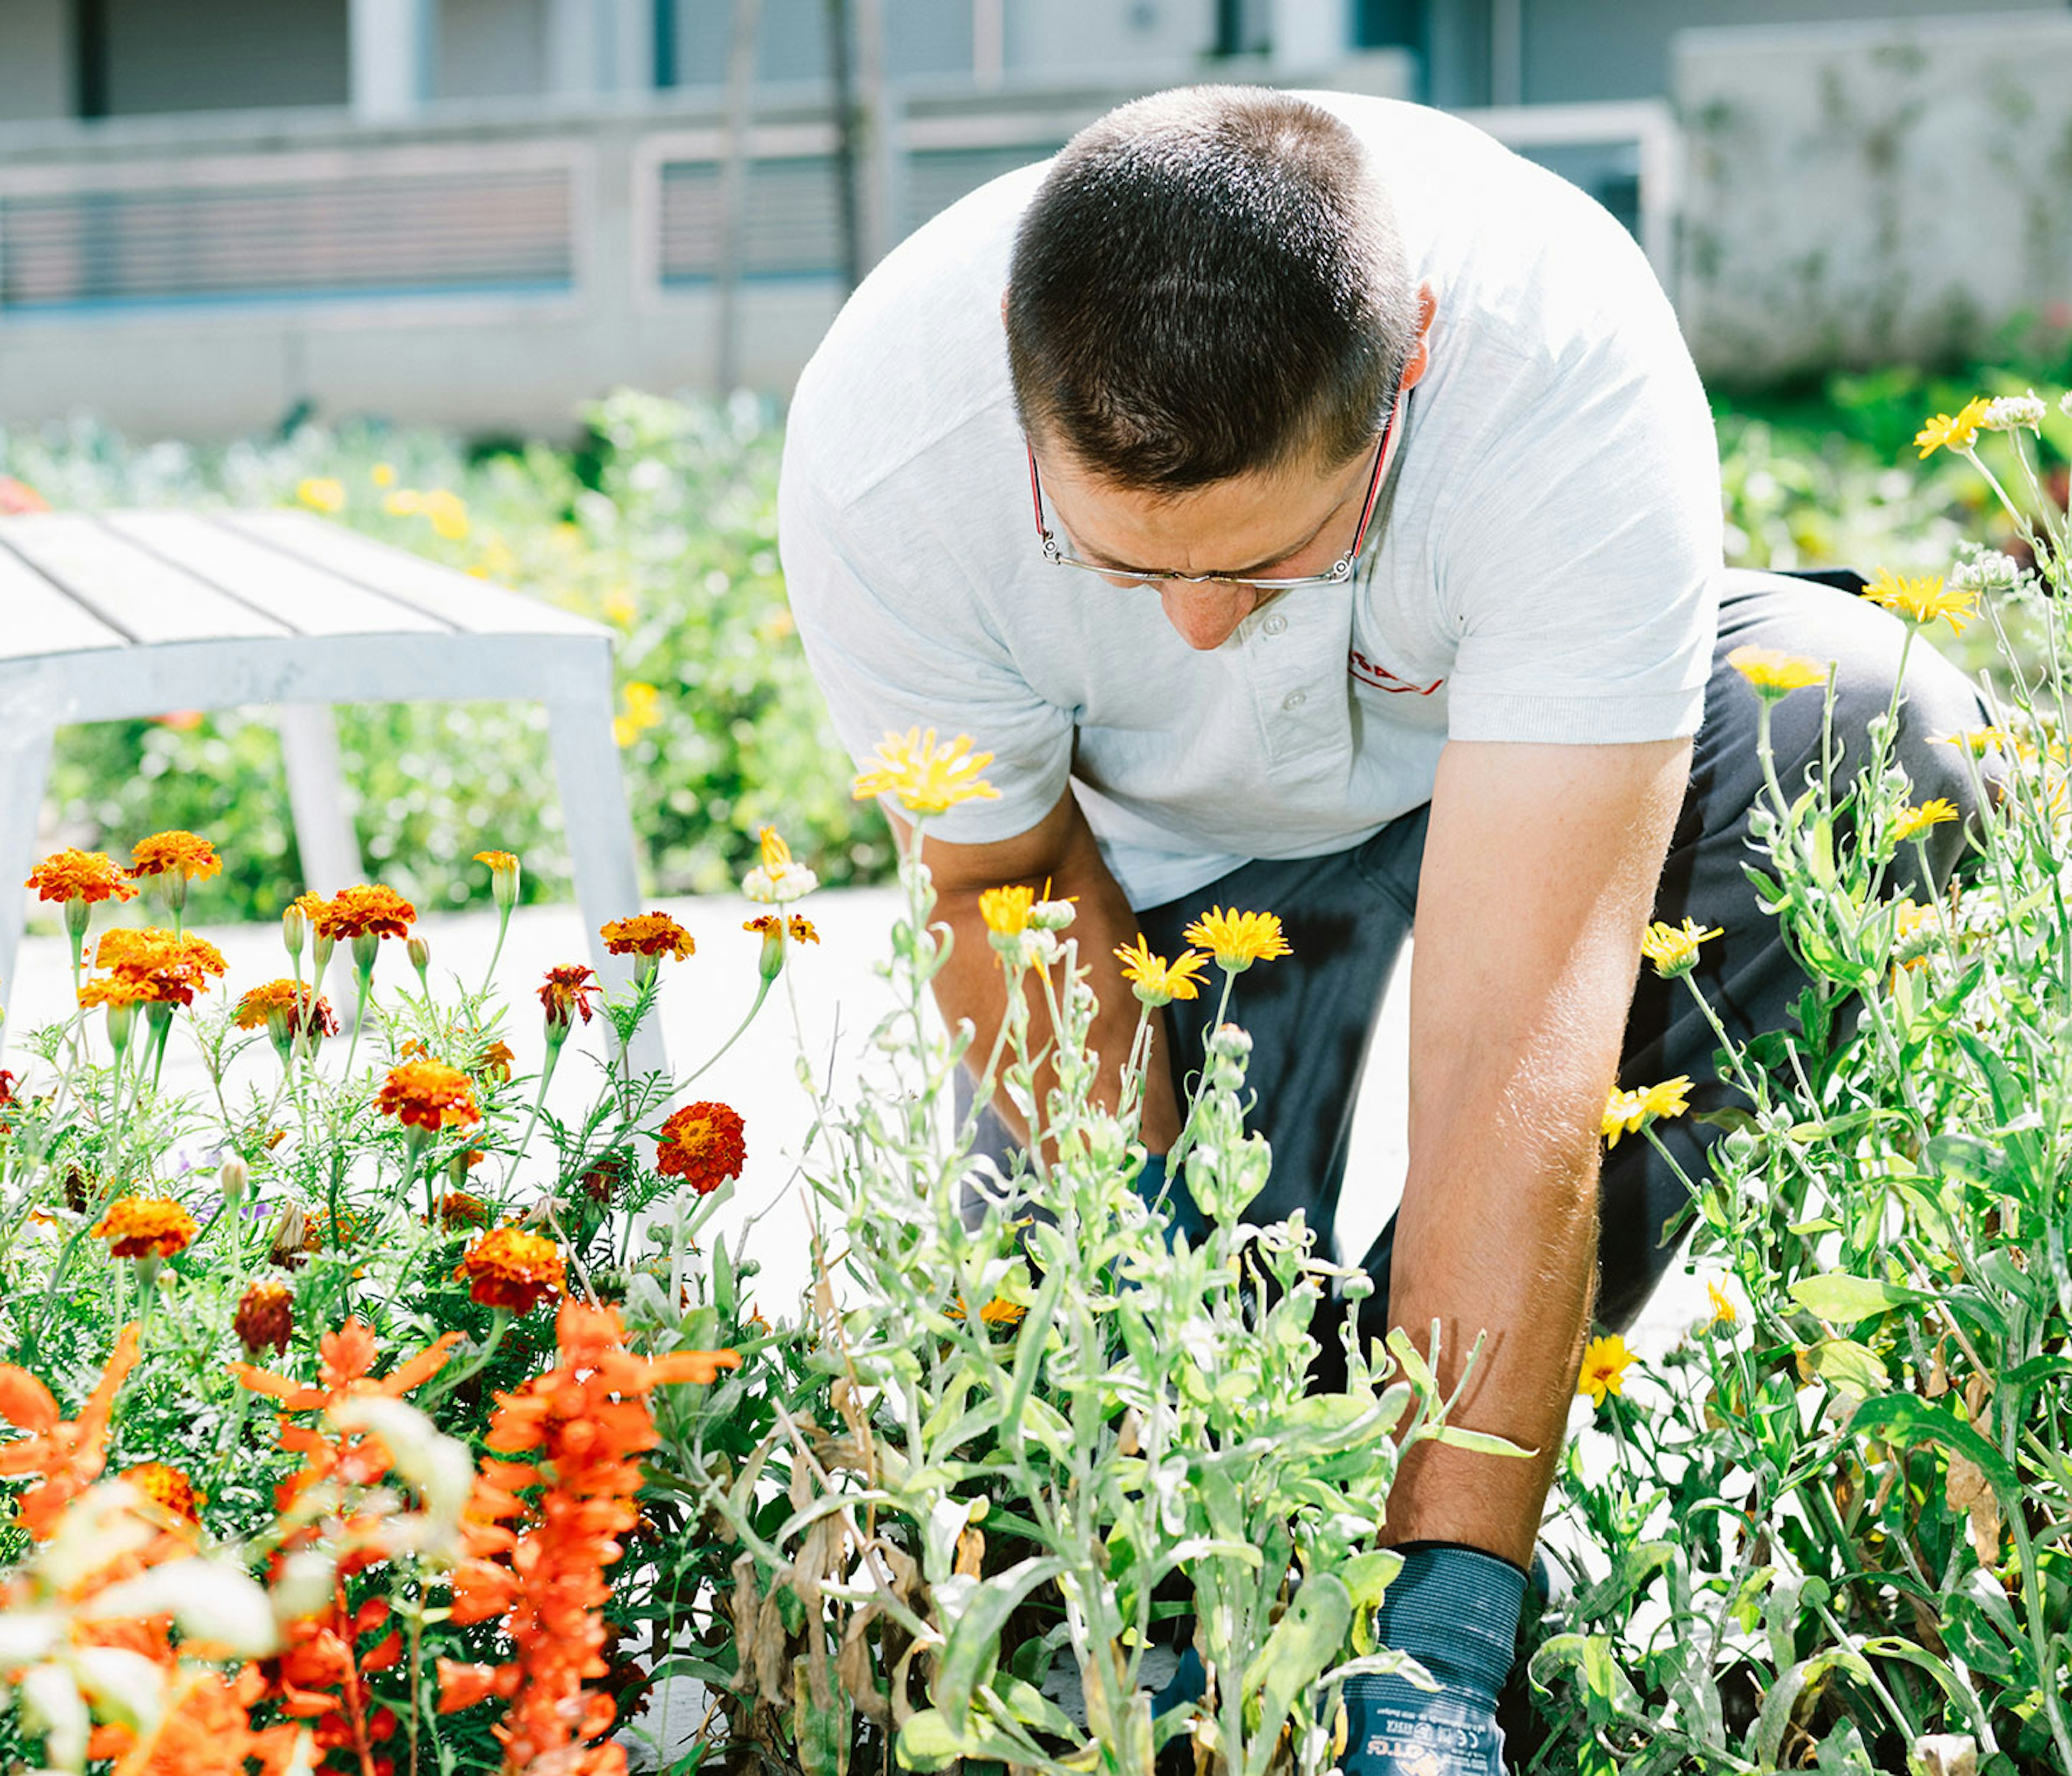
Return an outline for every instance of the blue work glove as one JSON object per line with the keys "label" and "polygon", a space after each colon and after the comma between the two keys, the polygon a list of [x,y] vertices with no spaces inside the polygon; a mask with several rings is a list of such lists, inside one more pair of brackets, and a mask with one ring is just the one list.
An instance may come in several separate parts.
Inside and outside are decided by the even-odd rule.
{"label": "blue work glove", "polygon": [[1149,1155],[1133,1186],[1138,1195],[1148,1203],[1156,1203],[1162,1198],[1170,1217],[1166,1232],[1168,1244],[1183,1235],[1190,1247],[1198,1248],[1208,1234],[1209,1224],[1192,1198],[1183,1176],[1168,1177],[1165,1155]]}
{"label": "blue work glove", "polygon": [[1513,1664],[1522,1602],[1528,1582],[1527,1572],[1505,1560],[1459,1544],[1419,1543],[1404,1546],[1404,1563],[1377,1611],[1373,1629],[1377,1641],[1413,1655],[1442,1686],[1429,1692],[1396,1675],[1355,1676],[1343,1687],[1348,1731],[1341,1767],[1346,1776],[1503,1776],[1503,1736],[1495,1718],[1495,1699]]}

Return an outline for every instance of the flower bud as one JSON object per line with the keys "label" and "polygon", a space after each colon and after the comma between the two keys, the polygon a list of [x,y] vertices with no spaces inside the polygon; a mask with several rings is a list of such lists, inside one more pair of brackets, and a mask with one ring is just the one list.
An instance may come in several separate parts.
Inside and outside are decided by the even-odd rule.
{"label": "flower bud", "polygon": [[289,903],[282,914],[282,939],[285,949],[291,959],[299,959],[307,939],[309,922],[304,909],[298,902]]}
{"label": "flower bud", "polygon": [[428,987],[426,978],[431,957],[430,947],[427,940],[421,936],[413,935],[408,939],[406,948],[409,961],[422,984]]}
{"label": "flower bud", "polygon": [[355,933],[351,940],[351,951],[354,968],[363,976],[370,975],[375,965],[380,940],[379,934],[372,931]]}
{"label": "flower bud", "polygon": [[291,1270],[304,1262],[307,1248],[308,1225],[306,1215],[300,1206],[291,1202],[284,1203],[274,1223],[269,1253],[269,1263]]}
{"label": "flower bud", "polygon": [[240,1202],[249,1182],[249,1167],[241,1157],[233,1154],[222,1163],[219,1174],[219,1185],[227,1209],[234,1214]]}

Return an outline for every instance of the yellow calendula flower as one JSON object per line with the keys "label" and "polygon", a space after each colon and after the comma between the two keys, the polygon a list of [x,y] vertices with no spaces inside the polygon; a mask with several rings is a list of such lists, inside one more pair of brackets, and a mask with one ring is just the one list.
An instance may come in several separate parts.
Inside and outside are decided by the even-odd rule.
{"label": "yellow calendula flower", "polygon": [[758,844],[761,861],[744,876],[742,891],[748,899],[763,904],[782,904],[801,898],[819,886],[816,873],[807,865],[796,862],[787,843],[773,826],[763,826],[758,832]]}
{"label": "yellow calendula flower", "polygon": [[1691,1081],[1687,1075],[1679,1075],[1655,1085],[1632,1090],[1612,1089],[1608,1095],[1600,1127],[1608,1146],[1615,1147],[1623,1135],[1635,1133],[1656,1120],[1675,1119],[1687,1112]]}
{"label": "yellow calendula flower", "polygon": [[296,497],[302,504],[314,510],[330,515],[335,515],[343,509],[347,498],[346,491],[342,483],[335,478],[326,476],[306,477],[297,483]]}
{"label": "yellow calendula flower", "polygon": [[1899,577],[1881,567],[1861,595],[1885,608],[1897,612],[1917,624],[1925,625],[1939,619],[1947,620],[1955,635],[1978,615],[1978,594],[1974,590],[1947,588],[1941,575]]}
{"label": "yellow calendula flower", "polygon": [[1577,1382],[1577,1393],[1590,1396],[1594,1407],[1601,1408],[1609,1395],[1622,1395],[1624,1373],[1637,1359],[1618,1334],[1610,1334],[1592,1340],[1585,1348]]}
{"label": "yellow calendula flower", "polygon": [[1798,689],[1823,684],[1829,676],[1827,667],[1811,659],[1772,649],[1744,645],[1730,652],[1728,664],[1741,672],[1766,701],[1775,701]]}
{"label": "yellow calendula flower", "polygon": [[1175,999],[1195,1000],[1198,996],[1200,972],[1206,967],[1208,958],[1194,949],[1186,950],[1170,964],[1149,952],[1145,937],[1140,932],[1135,944],[1117,947],[1112,953],[1123,963],[1122,977],[1131,984],[1137,997],[1147,1006],[1161,1007]]}
{"label": "yellow calendula flower", "polygon": [[621,748],[630,746],[642,732],[660,724],[663,719],[660,693],[654,685],[639,681],[630,681],[622,689],[624,713],[613,719],[614,739]]}
{"label": "yellow calendula flower", "polygon": [[1026,886],[1006,886],[984,890],[980,898],[981,915],[989,932],[997,935],[1017,935],[1029,927],[1030,913],[1036,902],[1035,890]]}
{"label": "yellow calendula flower", "polygon": [[1938,742],[1961,748],[1977,758],[1992,752],[2004,752],[2023,758],[2031,755],[2035,749],[2023,737],[2013,735],[1998,725],[1985,724],[1936,737]]}
{"label": "yellow calendula flower", "polygon": [[1642,939],[1642,956],[1652,964],[1659,978],[1675,979],[1689,974],[1697,964],[1700,947],[1704,942],[1722,935],[1722,928],[1702,929],[1688,915],[1678,927],[1659,920],[1650,924]]}
{"label": "yellow calendula flower", "polygon": [[968,800],[998,798],[998,791],[980,775],[993,758],[992,753],[974,753],[968,734],[939,744],[935,730],[915,727],[904,734],[890,734],[878,745],[873,766],[857,775],[852,785],[853,798],[862,801],[890,795],[911,812],[940,813]]}
{"label": "yellow calendula flower", "polygon": [[1959,818],[1956,807],[1946,798],[1935,798],[1926,803],[1902,808],[1894,819],[1891,833],[1895,842],[1903,842],[1915,838],[1934,826]]}
{"label": "yellow calendula flower", "polygon": [[1708,1330],[1730,1330],[1737,1323],[1738,1315],[1733,1301],[1716,1284],[1708,1281],[1707,1285],[1708,1297],[1712,1309],[1712,1318],[1708,1323]]}
{"label": "yellow calendula flower", "polygon": [[393,464],[384,460],[373,464],[369,470],[369,479],[376,488],[385,490],[393,487],[397,480],[397,471]]}
{"label": "yellow calendula flower", "polygon": [[1975,397],[1967,401],[1955,415],[1937,413],[1926,422],[1914,440],[1922,460],[1939,448],[1961,453],[1974,447],[1979,430],[1987,417],[1991,404],[1984,397]]}
{"label": "yellow calendula flower", "polygon": [[1277,915],[1268,912],[1243,912],[1217,907],[1202,915],[1183,932],[1190,943],[1211,952],[1219,967],[1232,973],[1243,972],[1256,961],[1274,960],[1291,953]]}

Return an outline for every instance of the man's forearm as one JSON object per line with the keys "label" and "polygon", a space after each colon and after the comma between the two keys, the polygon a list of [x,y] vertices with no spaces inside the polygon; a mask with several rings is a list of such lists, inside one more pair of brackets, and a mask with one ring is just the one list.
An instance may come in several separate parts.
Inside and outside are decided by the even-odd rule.
{"label": "man's forearm", "polygon": [[[1118,1104],[1123,1067],[1131,1050],[1141,1010],[1112,952],[1138,935],[1134,915],[1075,805],[1042,857],[1011,860],[1035,868],[993,882],[948,880],[939,889],[938,913],[955,934],[952,956],[932,983],[937,1005],[948,1023],[968,1019],[975,1030],[968,1061],[976,1071],[991,1053],[1005,1013],[1006,993],[1001,960],[990,944],[979,900],[985,888],[1022,883],[1076,905],[1071,931],[1099,1004],[1088,1043],[1101,1059],[1096,1097],[1110,1110]],[[1168,1038],[1162,1012],[1154,1011],[1141,1120],[1141,1138],[1151,1153],[1165,1153],[1178,1137],[1180,1120],[1166,1046]],[[1032,1009],[1031,1046],[1042,1047],[1051,1038],[1047,1010],[1038,995]],[[1026,1121],[1002,1092],[993,1105],[1018,1139],[1027,1139]],[[1038,1072],[1038,1102],[1054,1083],[1047,1062]],[[939,881],[948,872],[930,857]]]}

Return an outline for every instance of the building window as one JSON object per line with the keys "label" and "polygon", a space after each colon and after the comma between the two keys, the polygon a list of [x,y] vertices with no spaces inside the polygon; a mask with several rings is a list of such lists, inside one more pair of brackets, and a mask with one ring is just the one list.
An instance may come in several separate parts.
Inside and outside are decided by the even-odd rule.
{"label": "building window", "polygon": [[1420,50],[1424,47],[1425,0],[1353,0],[1353,45],[1358,48],[1401,47]]}

